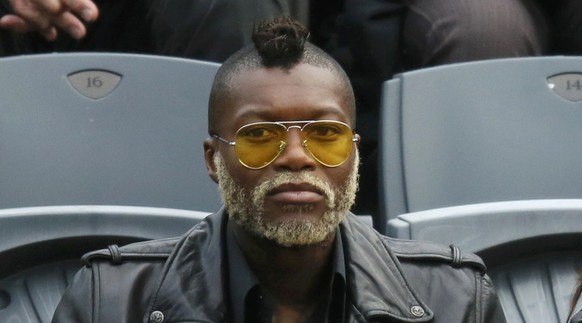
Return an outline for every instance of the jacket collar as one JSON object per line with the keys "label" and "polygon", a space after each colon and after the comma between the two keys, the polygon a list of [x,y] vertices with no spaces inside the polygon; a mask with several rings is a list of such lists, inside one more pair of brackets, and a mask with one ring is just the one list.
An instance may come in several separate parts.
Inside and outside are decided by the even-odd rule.
{"label": "jacket collar", "polygon": [[149,311],[144,318],[144,322],[147,322],[151,312],[158,311],[164,315],[164,322],[228,322],[228,318],[225,317],[227,310],[224,293],[226,289],[226,259],[224,252],[226,245],[225,234],[227,213],[222,209],[218,212],[208,216],[188,232],[177,245],[165,265],[157,291],[150,301]]}
{"label": "jacket collar", "polygon": [[[163,313],[166,321],[172,322],[179,321],[227,322],[226,287],[227,268],[224,251],[226,247],[225,235],[227,215],[224,209],[208,217],[189,231],[176,247],[166,264],[156,292],[150,301],[150,309],[144,318],[144,322],[148,322],[149,314],[155,310]],[[352,304],[349,311],[351,316],[364,316],[366,320],[391,319],[397,322],[425,322],[432,319],[433,313],[415,293],[404,277],[398,261],[378,233],[367,225],[362,223],[351,213],[340,226],[341,236],[345,251],[348,298]]]}

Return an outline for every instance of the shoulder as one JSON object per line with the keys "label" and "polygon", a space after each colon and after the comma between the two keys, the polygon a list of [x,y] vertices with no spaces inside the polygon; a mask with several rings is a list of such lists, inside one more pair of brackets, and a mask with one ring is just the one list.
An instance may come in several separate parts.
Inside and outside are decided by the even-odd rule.
{"label": "shoulder", "polygon": [[[155,289],[155,284],[174,248],[179,241],[178,238],[139,242],[121,247],[111,244],[108,248],[87,253],[81,258],[84,265],[77,273],[73,281],[64,293],[53,318],[53,322],[112,322],[117,320],[121,317],[126,317],[126,322],[138,322],[142,320],[150,297]],[[101,307],[101,303],[109,305]],[[131,313],[126,310],[132,308]]]}
{"label": "shoulder", "polygon": [[116,264],[126,261],[145,261],[150,260],[154,261],[165,260],[169,257],[180,240],[180,237],[171,238],[139,242],[120,247],[116,245],[111,245],[107,248],[90,252],[84,255],[81,259],[84,265],[90,265],[96,261],[107,261]]}
{"label": "shoulder", "polygon": [[213,233],[220,231],[224,217],[224,211],[221,209],[216,213],[209,215],[193,227],[182,236],[138,242],[122,246],[115,245],[111,245],[104,249],[89,252],[82,256],[81,260],[84,265],[90,266],[96,262],[103,263],[118,264],[130,262],[153,262],[166,261],[174,254],[188,241],[193,245],[202,245],[206,243],[210,240]]}
{"label": "shoulder", "polygon": [[482,273],[485,273],[486,267],[481,258],[473,253],[463,251],[455,245],[445,245],[438,243],[426,241],[397,239],[385,236],[379,233],[368,225],[358,220],[356,216],[350,214],[347,218],[345,225],[348,229],[353,239],[361,241],[368,240],[362,244],[368,243],[376,248],[379,241],[385,250],[396,258],[402,263],[417,263],[425,267],[430,267],[431,264],[436,265],[446,264],[456,268],[463,267],[469,267]]}
{"label": "shoulder", "polygon": [[459,267],[468,266],[483,273],[486,271],[486,267],[481,258],[473,253],[463,251],[458,247],[452,244],[448,246],[442,244],[425,241],[396,239],[382,236],[383,241],[401,262],[428,261],[432,262],[449,264],[453,267]]}

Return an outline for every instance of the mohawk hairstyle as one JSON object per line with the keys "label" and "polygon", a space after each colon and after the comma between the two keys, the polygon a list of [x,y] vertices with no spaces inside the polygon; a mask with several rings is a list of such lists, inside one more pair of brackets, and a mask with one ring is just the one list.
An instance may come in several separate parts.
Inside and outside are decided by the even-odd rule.
{"label": "mohawk hairstyle", "polygon": [[255,47],[262,59],[262,63],[266,67],[280,66],[285,68],[289,68],[296,64],[302,56],[309,33],[306,28],[295,20],[287,16],[283,16],[267,21],[255,25],[252,37]]}
{"label": "mohawk hairstyle", "polygon": [[228,102],[236,91],[231,85],[232,79],[242,72],[263,68],[280,68],[286,70],[290,70],[295,66],[302,63],[329,70],[338,77],[343,86],[342,93],[349,105],[349,110],[355,121],[355,102],[352,88],[349,79],[342,68],[332,57],[316,46],[307,41],[309,34],[306,28],[291,17],[281,16],[267,20],[255,25],[252,36],[253,43],[241,49],[228,58],[220,67],[214,79],[210,95],[208,109],[208,134],[216,134],[219,122],[219,117],[224,114]]}

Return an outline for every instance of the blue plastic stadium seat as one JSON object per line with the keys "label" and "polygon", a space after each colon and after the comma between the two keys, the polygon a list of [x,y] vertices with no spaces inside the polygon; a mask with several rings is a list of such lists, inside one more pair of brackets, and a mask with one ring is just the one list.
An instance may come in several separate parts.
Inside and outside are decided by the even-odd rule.
{"label": "blue plastic stadium seat", "polygon": [[384,221],[405,213],[458,205],[515,200],[582,198],[582,126],[582,57],[531,57],[493,60],[446,65],[404,73],[385,83],[381,123],[380,165],[381,169],[380,190]]}
{"label": "blue plastic stadium seat", "polygon": [[404,214],[388,222],[388,235],[399,238],[434,241],[446,244],[455,244],[463,250],[476,253],[482,257],[496,286],[508,323],[565,323],[569,303],[578,275],[582,270],[582,254],[579,249],[582,244],[582,200],[528,200],[477,204],[435,209]]}

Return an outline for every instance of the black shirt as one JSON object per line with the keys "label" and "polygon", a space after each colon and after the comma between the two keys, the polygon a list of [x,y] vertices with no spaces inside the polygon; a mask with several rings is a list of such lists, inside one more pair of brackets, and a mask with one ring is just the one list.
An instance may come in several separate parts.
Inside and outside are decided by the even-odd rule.
{"label": "black shirt", "polygon": [[[267,291],[263,288],[251,269],[233,235],[232,230],[228,225],[227,232],[227,255],[229,280],[230,314],[233,323],[244,323],[271,322],[272,313],[270,311],[270,298]],[[322,299],[315,312],[308,322],[312,323],[331,322],[343,322],[344,318],[346,291],[345,266],[341,236],[338,228],[334,245],[332,269],[333,273],[331,285]]]}

